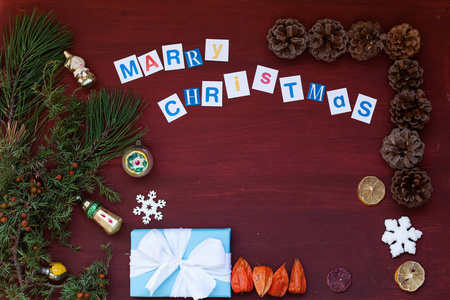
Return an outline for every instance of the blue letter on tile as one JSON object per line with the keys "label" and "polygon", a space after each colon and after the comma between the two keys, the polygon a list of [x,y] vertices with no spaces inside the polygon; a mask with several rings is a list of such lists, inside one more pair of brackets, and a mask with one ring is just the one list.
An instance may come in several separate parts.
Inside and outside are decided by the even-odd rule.
{"label": "blue letter on tile", "polygon": [[172,49],[167,51],[167,59],[168,65],[171,65],[172,58],[176,60],[176,64],[180,64],[180,52],[178,50]]}
{"label": "blue letter on tile", "polygon": [[[344,96],[342,95],[340,96],[335,97],[333,101],[335,106],[336,107],[338,108],[345,107],[345,103]],[[341,102],[338,102],[339,101]]]}
{"label": "blue letter on tile", "polygon": [[366,107],[364,106],[367,105],[370,109],[372,106],[372,104],[370,102],[366,101],[362,101],[360,104],[361,109],[365,111],[365,112],[360,111],[362,110],[358,110],[358,112],[361,116],[366,117],[368,117],[370,115],[371,111]]}
{"label": "blue letter on tile", "polygon": [[218,96],[219,92],[219,89],[214,87],[206,87],[206,90],[205,101],[208,102],[210,97],[214,97],[215,98],[215,102],[219,102]]}
{"label": "blue letter on tile", "polygon": [[200,52],[199,48],[196,49],[187,51],[184,52],[188,67],[189,68],[198,66],[203,65],[203,63]]}
{"label": "blue letter on tile", "polygon": [[176,108],[175,112],[171,112],[169,109],[169,105],[171,104],[174,105],[178,104],[173,100],[169,101],[168,101],[165,106],[165,110],[166,112],[169,116],[173,116],[177,115],[180,111],[180,109],[178,108]]}
{"label": "blue letter on tile", "polygon": [[295,82],[291,82],[293,83],[287,83],[283,85],[289,87],[290,97],[292,98],[294,97],[293,86],[298,84]]}
{"label": "blue letter on tile", "polygon": [[190,89],[184,89],[185,105],[186,106],[196,105],[200,105],[201,104],[200,99],[200,95],[199,88],[194,88]]}
{"label": "blue letter on tile", "polygon": [[129,69],[123,64],[120,65],[120,68],[124,78],[125,80],[127,77],[126,73],[131,77],[133,77],[133,70],[136,74],[137,76],[138,72],[136,64],[134,60],[133,60],[131,61],[130,62],[130,69]]}
{"label": "blue letter on tile", "polygon": [[[323,100],[325,90],[325,86],[323,85],[318,84],[314,83],[311,82],[310,85],[307,99],[313,100],[317,101],[322,102]],[[318,89],[317,91],[316,93],[316,89]]]}

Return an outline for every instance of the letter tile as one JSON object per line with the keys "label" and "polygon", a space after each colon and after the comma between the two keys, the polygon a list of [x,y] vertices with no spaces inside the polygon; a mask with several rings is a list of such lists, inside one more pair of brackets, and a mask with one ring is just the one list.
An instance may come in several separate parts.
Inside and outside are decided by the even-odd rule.
{"label": "letter tile", "polygon": [[370,124],[372,119],[377,101],[377,99],[366,96],[362,94],[358,94],[358,96],[354,109],[353,108],[352,118],[368,124]]}
{"label": "letter tile", "polygon": [[223,91],[223,82],[221,81],[203,81],[202,84],[202,92],[201,96],[202,100],[202,106],[221,107],[222,107],[222,103],[223,101],[222,97]]}
{"label": "letter tile", "polygon": [[225,39],[206,39],[205,46],[205,61],[213,61],[228,62],[229,58],[229,40]]}
{"label": "letter tile", "polygon": [[138,57],[139,62],[143,71],[145,76],[147,76],[155,73],[164,69],[160,59],[156,50],[147,53],[143,55]]}
{"label": "letter tile", "polygon": [[179,44],[175,44],[162,46],[162,49],[165,69],[166,71],[184,69],[185,67],[184,61],[182,44],[180,42]]}
{"label": "letter tile", "polygon": [[136,55],[131,55],[131,56],[115,61],[114,62],[115,68],[119,76],[119,78],[122,84],[143,77]]}
{"label": "letter tile", "polygon": [[294,75],[296,76],[282,77],[279,79],[280,83],[283,100],[284,103],[301,100],[305,99],[304,98],[304,96],[302,87],[301,76],[299,75]]}
{"label": "letter tile", "polygon": [[331,115],[342,114],[342,113],[351,112],[351,109],[348,95],[347,90],[347,88],[342,88],[340,89],[333,90],[325,92],[327,93],[327,95],[328,101]]}
{"label": "letter tile", "polygon": [[241,72],[236,72],[225,74],[223,75],[228,98],[228,99],[246,96],[249,96],[250,94],[246,71],[239,71]]}
{"label": "letter tile", "polygon": [[273,94],[278,74],[279,71],[274,69],[258,65],[257,66],[257,67],[253,82],[252,89],[257,90],[268,93]]}

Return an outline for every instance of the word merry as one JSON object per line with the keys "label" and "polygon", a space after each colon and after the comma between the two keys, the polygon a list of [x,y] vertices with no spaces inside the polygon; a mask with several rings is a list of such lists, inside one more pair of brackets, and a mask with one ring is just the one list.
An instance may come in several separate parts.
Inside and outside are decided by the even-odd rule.
{"label": "word merry", "polygon": [[[224,82],[228,99],[249,96],[250,92],[246,70],[231,73],[223,74],[224,81],[202,81],[201,92],[199,88],[184,89],[184,105],[176,93],[158,102],[158,104],[166,119],[169,123],[187,114],[185,106],[199,105],[213,107],[223,107],[223,84]],[[121,81],[123,83],[143,77],[141,70],[147,76],[162,70],[177,70],[185,68],[184,57],[189,68],[204,65],[199,48],[183,52],[182,44],[162,46],[164,68],[156,50],[150,52],[139,57],[133,55],[114,62]],[[310,82],[307,99],[322,102],[326,92],[331,115],[352,112],[346,87],[329,91],[325,91],[327,86],[316,83]],[[280,77],[279,82],[284,103],[304,100],[301,76],[296,75],[287,77]],[[273,94],[279,71],[274,69],[258,65],[251,89]],[[377,100],[359,93],[351,118],[370,124],[375,108]],[[206,39],[205,50],[205,61],[228,61],[229,45],[229,40],[217,40]]]}
{"label": "word merry", "polygon": [[[144,75],[148,76],[164,69],[167,71],[174,70],[185,69],[185,62],[183,57],[183,53],[189,68],[196,67],[204,64],[203,63],[199,48],[183,52],[183,48],[181,43],[178,44],[162,46],[164,68],[156,50],[151,51],[138,57],[136,55],[132,55],[114,62],[115,67],[122,84],[143,77],[141,69],[142,68]],[[215,61],[228,62],[229,46],[229,40],[211,39],[206,39],[205,50],[205,61]]]}

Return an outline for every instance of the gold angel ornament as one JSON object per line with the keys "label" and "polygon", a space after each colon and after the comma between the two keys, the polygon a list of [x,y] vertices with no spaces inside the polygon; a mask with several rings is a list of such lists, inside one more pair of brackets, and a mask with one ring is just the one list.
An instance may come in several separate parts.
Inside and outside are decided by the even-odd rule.
{"label": "gold angel ornament", "polygon": [[84,59],[80,58],[82,57],[72,55],[69,51],[64,51],[64,54],[67,60],[64,66],[71,71],[81,87],[86,88],[92,87],[96,83],[96,79],[95,75],[86,68]]}

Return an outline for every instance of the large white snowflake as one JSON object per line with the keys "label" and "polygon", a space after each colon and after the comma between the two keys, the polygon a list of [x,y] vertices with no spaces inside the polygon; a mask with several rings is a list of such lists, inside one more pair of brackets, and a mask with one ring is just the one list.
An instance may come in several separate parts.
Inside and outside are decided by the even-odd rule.
{"label": "large white snowflake", "polygon": [[153,200],[156,199],[156,191],[150,191],[148,195],[149,199],[145,200],[144,196],[139,194],[136,197],[137,202],[142,204],[141,208],[138,206],[133,209],[133,213],[136,215],[140,215],[142,213],[146,214],[142,218],[144,224],[148,224],[151,220],[152,214],[156,220],[160,221],[163,217],[162,213],[157,211],[158,208],[162,208],[166,206],[166,201],[159,199],[157,203]]}
{"label": "large white snowflake", "polygon": [[407,252],[411,254],[415,254],[416,250],[416,241],[422,236],[422,232],[418,230],[411,226],[411,222],[409,218],[403,215],[398,221],[398,223],[396,219],[386,219],[385,224],[386,230],[382,237],[382,241],[390,245],[390,251],[393,258],[405,252]]}

